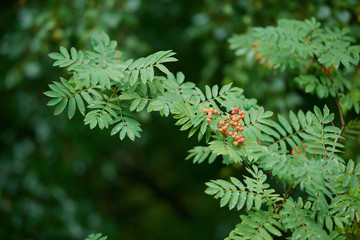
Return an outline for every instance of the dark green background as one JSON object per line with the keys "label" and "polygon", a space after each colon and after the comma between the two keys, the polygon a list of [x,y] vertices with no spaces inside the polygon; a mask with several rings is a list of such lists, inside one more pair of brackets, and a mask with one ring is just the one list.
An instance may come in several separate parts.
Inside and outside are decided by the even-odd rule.
{"label": "dark green background", "polygon": [[[167,65],[173,71],[182,71],[188,80],[196,83],[200,86],[233,82],[237,86],[244,87],[246,97],[254,97],[269,110],[285,114],[290,109],[310,109],[316,100],[320,105],[326,102],[303,95],[293,80],[296,72],[274,73],[236,57],[228,47],[227,39],[235,33],[242,33],[252,26],[274,25],[279,18],[293,18],[302,20],[314,16],[326,26],[351,27],[353,36],[359,39],[360,6],[358,2],[348,0],[328,1],[214,0],[126,0],[122,1],[78,0],[67,0],[31,1],[21,0],[2,3],[0,18],[0,77],[1,110],[0,131],[0,239],[83,239],[91,232],[101,232],[111,239],[223,239],[239,220],[237,212],[219,208],[219,202],[203,193],[205,180],[219,178],[226,178],[231,175],[238,176],[242,173],[240,166],[223,166],[219,160],[212,164],[192,165],[191,161],[184,161],[188,150],[197,144],[196,139],[188,139],[186,133],[179,132],[172,119],[161,118],[157,115],[139,114],[144,130],[141,139],[120,141],[117,137],[110,137],[109,131],[91,130],[82,121],[80,113],[70,122],[65,114],[53,117],[53,108],[46,107],[47,97],[42,94],[52,81],[57,81],[63,72],[51,66],[52,62],[47,56],[48,52],[58,51],[60,46],[82,49],[90,47],[89,40],[93,33],[104,31],[119,43],[119,48],[126,57],[136,58],[150,54],[155,51],[173,49],[177,54],[178,62]],[[349,149],[359,148],[358,139],[348,144]],[[359,161],[359,155],[352,150],[346,154]]]}

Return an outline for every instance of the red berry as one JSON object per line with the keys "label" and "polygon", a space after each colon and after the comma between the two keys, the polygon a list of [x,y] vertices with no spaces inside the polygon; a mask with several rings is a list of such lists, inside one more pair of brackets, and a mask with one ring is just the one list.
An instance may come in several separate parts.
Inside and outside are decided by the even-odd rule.
{"label": "red berry", "polygon": [[230,115],[227,115],[226,118],[226,120],[230,120]]}
{"label": "red berry", "polygon": [[211,119],[209,118],[208,117],[206,121],[209,123],[211,122]]}
{"label": "red berry", "polygon": [[244,146],[246,144],[243,142],[239,144],[242,146]]}

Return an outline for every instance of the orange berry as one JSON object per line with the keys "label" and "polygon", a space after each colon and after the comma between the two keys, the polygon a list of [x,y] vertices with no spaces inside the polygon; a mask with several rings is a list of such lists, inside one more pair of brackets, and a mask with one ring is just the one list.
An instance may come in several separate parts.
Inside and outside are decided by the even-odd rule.
{"label": "orange berry", "polygon": [[208,117],[206,121],[209,123],[211,122],[211,119],[209,118]]}
{"label": "orange berry", "polygon": [[227,115],[226,118],[226,120],[230,120],[230,115]]}
{"label": "orange berry", "polygon": [[236,141],[233,143],[235,147],[238,146],[239,143]]}
{"label": "orange berry", "polygon": [[216,108],[214,111],[214,114],[218,114],[219,112]]}
{"label": "orange berry", "polygon": [[240,126],[239,131],[242,132],[243,130],[242,126],[241,128]]}
{"label": "orange berry", "polygon": [[210,112],[214,112],[212,111],[214,110],[211,106],[209,110]]}
{"label": "orange berry", "polygon": [[251,48],[252,49],[254,50],[255,49],[259,47],[260,45],[258,43],[254,43]]}
{"label": "orange berry", "polygon": [[208,111],[208,109],[202,109],[203,114],[204,113],[207,113]]}

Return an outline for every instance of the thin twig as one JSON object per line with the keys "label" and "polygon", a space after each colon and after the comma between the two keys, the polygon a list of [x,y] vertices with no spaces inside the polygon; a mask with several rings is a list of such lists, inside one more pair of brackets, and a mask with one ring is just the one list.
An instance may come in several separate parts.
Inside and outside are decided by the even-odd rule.
{"label": "thin twig", "polygon": [[265,174],[275,179],[281,186],[285,194],[286,190],[284,186],[280,180],[269,172],[270,171],[264,170],[263,170]]}
{"label": "thin twig", "polygon": [[[280,205],[279,208],[276,209],[275,213],[279,213],[283,207],[283,206],[286,202],[287,200],[298,187],[299,187],[300,183],[298,183],[289,193],[288,190],[285,194],[284,199]],[[289,190],[293,185],[294,184],[291,184],[288,189]]]}

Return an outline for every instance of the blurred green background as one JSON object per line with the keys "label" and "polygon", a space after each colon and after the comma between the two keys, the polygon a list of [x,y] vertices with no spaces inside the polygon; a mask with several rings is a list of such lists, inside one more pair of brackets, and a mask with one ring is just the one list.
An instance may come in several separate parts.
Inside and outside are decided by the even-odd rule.
{"label": "blurred green background", "polygon": [[[254,97],[269,110],[286,114],[289,109],[310,109],[314,102],[325,103],[315,98],[303,95],[293,80],[296,72],[275,73],[256,64],[251,60],[236,58],[228,46],[227,39],[235,33],[239,34],[254,26],[274,25],[279,18],[292,18],[301,20],[314,16],[326,26],[350,27],[355,38],[360,40],[360,2],[353,0],[312,1],[236,0],[125,0],[121,1],[81,0],[60,0],[34,1],[21,0],[2,2],[0,18],[0,77],[1,110],[0,127],[0,239],[83,239],[91,232],[101,232],[111,239],[223,239],[239,220],[237,212],[220,209],[219,202],[204,194],[204,182],[210,179],[242,174],[240,166],[225,166],[220,163],[195,165],[185,159],[188,150],[198,143],[193,139],[187,139],[187,133],[179,132],[172,119],[165,119],[144,113],[140,115],[144,130],[141,138],[133,142],[110,136],[109,131],[91,130],[83,122],[79,114],[70,122],[65,114],[54,117],[52,108],[46,107],[47,98],[42,93],[48,89],[48,84],[59,79],[61,71],[54,68],[47,54],[58,50],[60,46],[82,49],[89,47],[92,33],[104,31],[119,44],[119,48],[127,57],[136,58],[150,54],[155,51],[173,49],[177,54],[179,62],[168,65],[172,71],[182,71],[188,81],[196,82],[200,86],[233,82],[237,86],[244,88],[247,97]],[[352,149],[359,149],[359,139],[348,143],[347,155],[359,161],[359,154]]]}

